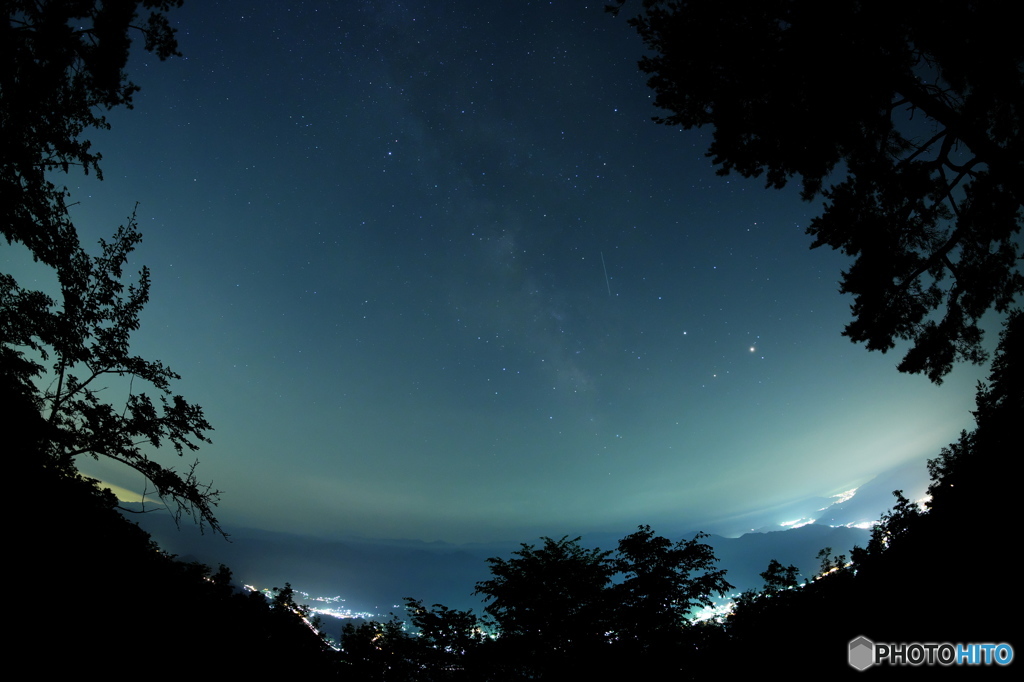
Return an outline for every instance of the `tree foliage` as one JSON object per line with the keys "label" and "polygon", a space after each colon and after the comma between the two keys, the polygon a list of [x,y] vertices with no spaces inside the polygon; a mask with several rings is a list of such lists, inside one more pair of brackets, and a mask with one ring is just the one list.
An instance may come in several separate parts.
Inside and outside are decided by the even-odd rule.
{"label": "tree foliage", "polygon": [[699,542],[707,535],[698,533],[692,540],[674,542],[654,534],[649,526],[643,525],[634,533],[620,540],[614,566],[624,578],[613,589],[618,617],[614,620],[618,637],[653,646],[658,646],[658,639],[677,637],[679,630],[688,624],[694,609],[713,606],[712,595],[722,596],[732,587],[725,579],[726,570],[715,570],[716,559],[711,546]]}
{"label": "tree foliage", "polygon": [[434,604],[430,609],[426,608],[420,600],[405,598],[406,608],[413,626],[418,630],[421,640],[427,647],[436,651],[452,654],[463,654],[477,646],[486,639],[481,624],[472,612],[452,609],[440,604]]}
{"label": "tree foliage", "polygon": [[[765,177],[767,187],[779,188],[798,176],[806,201],[824,195],[824,211],[807,227],[815,247],[830,245],[855,259],[842,275],[840,292],[853,294],[852,317],[843,334],[884,353],[902,339],[912,343],[898,369],[925,373],[938,384],[956,361],[984,361],[979,320],[990,308],[1004,314],[1024,288],[1019,237],[1024,199],[1024,47],[1007,6],[994,4],[954,2],[894,4],[874,1],[825,6],[810,0],[746,0],[739,2],[644,0],[641,13],[630,20],[652,53],[639,62],[656,94],[655,105],[670,112],[655,121],[685,128],[714,126],[713,139],[707,153],[722,175],[735,171],[747,177]],[[618,0],[609,10],[618,13],[626,0]]]}
{"label": "tree foliage", "polygon": [[[49,436],[48,454],[59,468],[72,472],[76,456],[108,457],[141,472],[161,496],[176,502],[178,519],[183,514],[220,532],[213,510],[219,492],[195,479],[195,463],[182,474],[153,460],[146,451],[168,444],[180,457],[186,449],[194,452],[201,442],[210,442],[203,432],[211,429],[201,408],[172,393],[170,383],[180,377],[163,364],[130,354],[130,334],[138,329],[140,312],[149,298],[149,270],[141,269],[138,282],[126,287],[122,281],[126,259],[140,238],[133,215],[110,242],[101,241],[101,255],[93,257],[78,251],[63,281],[61,306],[44,294],[20,289],[9,275],[0,276],[0,312],[2,316],[0,360],[35,394],[37,404],[46,417]],[[129,378],[123,404],[118,407],[100,398],[112,377]],[[32,351],[44,362],[53,359],[50,375],[45,375],[43,365],[28,358],[22,348]],[[147,384],[157,391],[157,401],[137,389]],[[53,379],[44,391],[34,388],[43,376]]]}
{"label": "tree foliage", "polygon": [[[108,457],[141,472],[160,495],[176,503],[176,519],[185,514],[221,532],[213,511],[219,492],[195,478],[195,464],[181,472],[150,459],[152,450],[168,444],[179,456],[209,439],[203,434],[211,428],[201,409],[172,392],[170,383],[180,377],[163,364],[131,354],[129,346],[150,290],[149,270],[142,268],[136,282],[125,285],[124,266],[140,239],[134,213],[109,242],[101,239],[99,256],[90,256],[82,246],[68,210],[68,190],[53,183],[58,174],[74,167],[99,174],[100,155],[92,149],[87,132],[110,127],[101,111],[130,104],[137,87],[124,72],[134,34],[145,38],[145,48],[163,59],[178,52],[165,12],[181,0],[119,0],[115,2],[13,1],[4,3],[8,15],[0,30],[0,230],[9,244],[24,244],[36,260],[54,269],[59,285],[58,301],[43,292],[24,289],[10,274],[0,273],[0,369],[7,394],[35,407],[46,419],[37,444],[50,466],[70,476],[78,475],[73,463],[78,456]],[[125,392],[107,403],[100,393],[119,383]],[[139,19],[139,10],[149,11],[146,20]]]}
{"label": "tree foliage", "polygon": [[483,595],[490,601],[484,609],[496,621],[503,637],[517,642],[532,656],[540,657],[540,652],[565,653],[579,647],[582,642],[590,644],[602,641],[609,627],[606,589],[611,580],[613,565],[609,559],[610,551],[581,548],[578,537],[571,540],[566,535],[557,541],[545,536],[540,548],[523,543],[512,559],[488,558],[493,578],[479,582],[475,593]]}
{"label": "tree foliage", "polygon": [[412,624],[418,632],[415,642],[418,647],[423,679],[435,680],[480,679],[480,674],[486,666],[485,648],[491,641],[484,630],[484,626],[472,612],[452,609],[440,604],[435,604],[428,610],[419,599],[406,598],[406,609]]}
{"label": "tree foliage", "polygon": [[482,625],[471,611],[462,611],[435,604],[428,610],[419,599],[405,598],[406,610],[415,632],[408,631],[404,623],[393,614],[388,621],[369,621],[359,625],[348,624],[343,627],[341,657],[355,680],[406,680],[439,681],[483,679],[481,671],[490,664],[478,655],[490,640],[483,632]]}
{"label": "tree foliage", "polygon": [[[884,513],[872,530],[867,549],[868,554],[879,553],[889,548],[893,543],[910,534],[923,513],[918,505],[904,496],[901,490],[895,490],[892,494],[896,498],[896,502],[890,510]],[[854,551],[853,556],[856,564],[858,552]]]}
{"label": "tree foliage", "polygon": [[[939,456],[928,462],[932,482],[928,490],[930,511],[952,522],[974,516],[978,509],[985,509],[992,525],[1002,527],[1007,533],[1011,532],[1013,513],[1008,507],[1017,495],[1013,478],[992,474],[1010,467],[1015,453],[1020,450],[1020,426],[1024,419],[1024,362],[1019,349],[1024,347],[1024,313],[1015,309],[1006,321],[987,381],[979,383],[976,394],[976,430],[962,432],[958,440],[942,450]],[[1001,513],[992,513],[1001,505],[1006,507]]]}
{"label": "tree foliage", "polygon": [[[73,166],[101,177],[100,154],[93,150],[88,131],[110,127],[103,112],[119,106],[130,106],[139,87],[128,79],[125,70],[133,36],[142,36],[146,49],[162,59],[178,54],[175,33],[166,16],[167,10],[181,5],[181,0],[119,0],[115,1],[11,0],[4,2],[8,17],[0,26],[0,136],[0,228],[8,241],[24,243],[37,259],[57,269],[58,276],[64,277],[63,267],[77,255],[77,236],[67,214],[67,189],[54,184],[54,171],[68,172]],[[139,18],[140,9],[147,12],[145,19]]]}
{"label": "tree foliage", "polygon": [[706,633],[693,631],[694,638],[687,637],[694,609],[712,604],[712,594],[723,595],[731,586],[724,579],[725,571],[713,568],[716,561],[712,549],[700,541],[707,536],[698,533],[692,540],[675,542],[655,535],[649,526],[640,526],[636,532],[622,539],[616,552],[582,548],[578,538],[543,539],[543,546],[524,545],[510,559],[490,558],[492,579],[477,583],[477,592],[489,601],[485,609],[494,619],[501,633],[496,643],[505,660],[519,662],[519,668],[506,664],[506,673],[560,679],[570,671],[582,676],[584,670],[606,676],[613,668],[623,673],[640,658],[678,668],[694,650],[694,641],[705,637]]}
{"label": "tree foliage", "polygon": [[768,594],[778,594],[797,587],[798,583],[797,577],[799,570],[796,566],[792,565],[785,567],[775,559],[771,559],[766,570],[760,574],[764,582],[764,591]]}
{"label": "tree foliage", "polygon": [[371,682],[391,680],[418,680],[424,664],[420,658],[421,652],[416,641],[406,630],[402,622],[393,615],[387,622],[371,621],[357,625],[350,623],[345,625],[342,631],[342,648],[341,655],[351,678]]}

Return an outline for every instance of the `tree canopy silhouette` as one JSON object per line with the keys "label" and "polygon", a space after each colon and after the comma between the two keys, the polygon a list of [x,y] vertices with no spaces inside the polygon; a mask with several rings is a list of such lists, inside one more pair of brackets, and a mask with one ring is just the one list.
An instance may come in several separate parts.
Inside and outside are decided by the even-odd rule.
{"label": "tree canopy silhouette", "polygon": [[499,641],[509,647],[508,657],[545,669],[569,663],[601,646],[610,627],[607,589],[614,569],[609,557],[611,552],[580,547],[578,537],[571,540],[566,536],[556,540],[545,536],[542,548],[524,544],[512,559],[488,558],[492,579],[477,583],[476,594],[484,595],[489,601],[484,610],[494,618],[503,635]]}
{"label": "tree canopy silhouette", "polygon": [[[180,0],[121,0],[112,3],[89,0],[82,2],[12,0],[4,3],[8,16],[0,26],[0,61],[0,207],[3,217],[0,227],[8,242],[20,242],[29,248],[35,258],[59,270],[73,255],[78,242],[66,211],[67,188],[55,186],[52,171],[68,172],[73,166],[101,177],[100,156],[86,136],[91,129],[110,129],[103,112],[119,106],[130,106],[139,87],[128,79],[125,70],[133,36],[142,36],[146,49],[163,59],[179,54],[174,29],[170,26],[165,12],[182,4]],[[144,21],[139,16],[139,9],[149,10]]]}
{"label": "tree canopy silhouette", "polygon": [[616,628],[620,639],[638,644],[645,649],[664,647],[664,642],[677,638],[679,630],[688,624],[692,610],[713,605],[712,594],[724,595],[732,587],[725,579],[725,569],[713,570],[717,560],[711,547],[699,541],[708,536],[699,533],[692,540],[674,542],[654,534],[650,527],[646,525],[619,541],[614,567],[625,577],[615,587]]}
{"label": "tree canopy silhouette", "polygon": [[[33,447],[40,449],[53,469],[69,476],[77,475],[73,460],[82,455],[109,457],[142,473],[160,495],[177,503],[177,518],[183,513],[221,533],[212,510],[219,492],[197,481],[194,464],[182,474],[149,458],[149,450],[168,444],[180,455],[208,440],[203,433],[211,429],[200,408],[171,393],[171,382],[179,377],[163,364],[130,354],[130,336],[139,326],[139,314],[149,298],[149,272],[144,267],[133,285],[123,282],[126,259],[141,239],[133,214],[109,242],[100,240],[101,255],[91,257],[82,246],[67,207],[68,190],[53,183],[57,173],[76,167],[99,174],[100,155],[92,150],[87,134],[91,128],[109,128],[101,110],[130,105],[137,88],[124,74],[133,35],[144,36],[146,48],[164,59],[178,52],[165,12],[181,0],[150,0],[107,2],[30,2],[19,0],[5,3],[7,19],[0,27],[0,211],[0,231],[9,243],[25,245],[35,260],[54,269],[59,285],[59,302],[44,292],[23,289],[11,275],[0,272],[0,370],[8,397],[32,406],[45,416],[45,427]],[[123,377],[124,397],[110,404],[100,400],[100,392],[113,377]],[[136,381],[156,390],[158,401],[139,391]],[[44,377],[44,362],[51,362],[52,375]],[[146,21],[139,21],[139,9],[150,10]]]}
{"label": "tree canopy silhouette", "polygon": [[[956,361],[984,361],[979,320],[990,308],[1004,314],[1024,287],[1019,238],[1024,198],[1024,45],[1007,7],[983,3],[845,3],[825,9],[811,0],[744,0],[737,2],[643,0],[641,12],[630,20],[652,53],[638,63],[656,94],[654,105],[670,112],[655,121],[685,128],[714,126],[713,139],[707,153],[722,175],[735,171],[747,177],[764,176],[768,187],[781,188],[795,176],[801,179],[804,199],[825,198],[824,210],[807,228],[815,247],[832,246],[855,259],[842,275],[840,292],[853,294],[852,317],[843,334],[884,353],[902,339],[912,343],[898,369],[923,373],[938,384]],[[617,0],[608,10],[619,12],[627,0]]]}
{"label": "tree canopy silhouette", "polygon": [[[60,305],[41,292],[21,289],[10,275],[0,274],[0,313],[4,323],[0,329],[0,363],[33,397],[34,403],[47,419],[47,454],[55,468],[69,474],[75,471],[74,461],[79,455],[105,456],[139,471],[153,484],[160,496],[173,500],[177,504],[176,519],[184,514],[221,532],[213,511],[219,492],[196,480],[194,464],[183,474],[155,462],[146,451],[168,443],[178,455],[198,449],[199,442],[210,442],[203,432],[211,429],[201,408],[172,393],[171,382],[180,377],[163,364],[134,355],[129,351],[130,334],[139,328],[139,315],[149,297],[150,277],[146,267],[139,272],[139,281],[126,287],[122,281],[125,260],[141,238],[133,215],[109,243],[101,240],[102,254],[93,258],[80,249],[64,268]],[[123,404],[113,405],[99,398],[112,377],[128,378]],[[51,381],[45,390],[37,387],[37,382],[44,374],[44,366],[27,356],[20,348],[32,351],[44,362],[53,357]],[[159,394],[157,403],[138,387],[147,383]]]}
{"label": "tree canopy silhouette", "polygon": [[702,634],[690,622],[696,608],[713,605],[712,594],[722,595],[732,587],[724,580],[725,570],[714,570],[716,559],[711,547],[700,542],[707,535],[697,534],[692,540],[675,542],[655,535],[649,526],[642,526],[621,540],[616,553],[580,547],[580,538],[554,540],[545,536],[542,547],[524,544],[510,559],[488,558],[493,578],[477,583],[477,591],[489,601],[484,610],[493,617],[501,633],[495,644],[497,658],[505,661],[505,673],[563,680],[570,672],[588,671],[601,677],[615,670],[618,678],[639,661],[659,662],[666,671],[688,665]]}

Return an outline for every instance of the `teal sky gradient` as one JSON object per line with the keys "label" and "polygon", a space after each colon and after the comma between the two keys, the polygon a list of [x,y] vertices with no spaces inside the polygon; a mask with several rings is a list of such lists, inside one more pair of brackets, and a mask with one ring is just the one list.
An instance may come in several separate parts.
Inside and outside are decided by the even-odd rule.
{"label": "teal sky gradient", "polygon": [[[112,233],[136,204],[144,239],[131,264],[152,268],[153,296],[133,345],[139,355],[164,361],[184,377],[176,389],[206,410],[214,443],[200,450],[201,476],[226,491],[219,512],[225,523],[301,532],[450,540],[530,540],[537,531],[557,536],[597,530],[627,531],[639,523],[681,530],[805,498],[836,494],[908,459],[934,455],[970,423],[974,384],[983,370],[959,367],[941,388],[894,370],[901,355],[869,353],[840,336],[851,302],[837,293],[842,256],[811,250],[804,229],[821,204],[800,202],[795,188],[770,192],[757,180],[718,176],[704,155],[709,131],[679,131],[652,123],[651,97],[635,65],[643,47],[624,21],[604,14],[600,3],[453,3],[256,3],[190,2],[172,15],[184,57],[164,63],[136,53],[129,73],[142,86],[134,110],[111,112],[112,131],[92,136],[103,155],[104,181],[68,175],[79,228],[87,243]],[[83,463],[86,469],[129,488],[141,488],[138,477]],[[12,247],[4,247],[13,269],[27,282],[36,273]]]}

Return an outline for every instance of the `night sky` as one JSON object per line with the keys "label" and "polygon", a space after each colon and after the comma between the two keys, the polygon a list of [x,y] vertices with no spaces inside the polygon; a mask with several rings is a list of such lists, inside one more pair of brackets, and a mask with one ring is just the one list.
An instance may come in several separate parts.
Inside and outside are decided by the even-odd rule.
{"label": "night sky", "polygon": [[[601,2],[452,2],[189,2],[171,15],[184,57],[161,63],[138,46],[128,72],[142,87],[134,109],[111,112],[112,131],[91,135],[103,158],[104,181],[73,173],[66,177],[84,243],[111,235],[136,204],[144,238],[131,263],[152,268],[152,297],[132,346],[136,353],[165,362],[184,377],[174,389],[205,409],[214,443],[200,450],[200,476],[226,491],[218,513],[224,524],[320,534],[435,540],[521,540],[607,530],[715,527],[745,514],[779,523],[772,511],[798,499],[837,494],[907,460],[933,456],[970,424],[974,385],[982,370],[959,366],[941,387],[895,370],[902,353],[871,354],[840,336],[852,301],[836,293],[844,257],[810,249],[804,229],[822,205],[738,176],[718,177],[705,154],[710,131],[683,131],[653,124],[652,96],[636,66],[644,46],[623,18],[606,15]],[[86,460],[83,469],[126,488],[142,490],[142,477]],[[4,247],[14,273],[24,285],[47,286],[14,248]]]}

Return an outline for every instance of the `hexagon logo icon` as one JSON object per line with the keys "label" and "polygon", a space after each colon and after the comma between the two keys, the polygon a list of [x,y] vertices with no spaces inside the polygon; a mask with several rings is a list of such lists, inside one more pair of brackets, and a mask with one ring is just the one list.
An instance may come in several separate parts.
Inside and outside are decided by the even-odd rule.
{"label": "hexagon logo icon", "polygon": [[849,642],[848,661],[850,666],[858,670],[862,671],[869,667],[873,664],[874,652],[874,646],[873,642],[862,636],[859,637]]}

